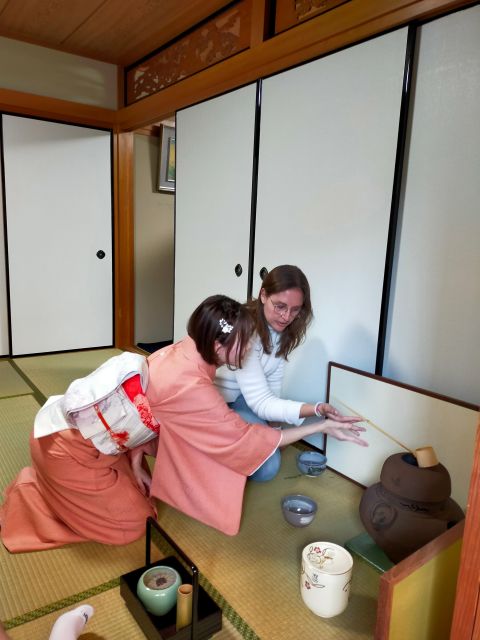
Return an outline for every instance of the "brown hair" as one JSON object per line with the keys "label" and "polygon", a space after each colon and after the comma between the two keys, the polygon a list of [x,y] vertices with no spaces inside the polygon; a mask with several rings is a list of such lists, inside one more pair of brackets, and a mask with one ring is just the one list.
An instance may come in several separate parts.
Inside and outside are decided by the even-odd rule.
{"label": "brown hair", "polygon": [[[238,338],[238,359],[237,366],[241,367],[245,350],[255,328],[251,315],[245,306],[234,300],[224,295],[214,295],[203,301],[195,310],[189,319],[187,327],[188,335],[194,340],[197,350],[205,361],[210,364],[220,366],[215,349],[215,340],[226,348],[226,356],[228,361],[232,349]],[[230,327],[230,332],[226,331]]]}
{"label": "brown hair", "polygon": [[288,355],[305,339],[307,328],[313,318],[311,303],[309,283],[305,275],[298,267],[291,265],[280,265],[271,270],[264,278],[258,297],[249,302],[248,306],[255,320],[256,330],[261,340],[265,353],[271,353],[272,349],[269,327],[264,314],[264,310],[260,295],[262,288],[268,298],[273,294],[296,288],[300,289],[303,294],[303,304],[300,312],[281,334],[279,350],[276,355],[288,359]]}

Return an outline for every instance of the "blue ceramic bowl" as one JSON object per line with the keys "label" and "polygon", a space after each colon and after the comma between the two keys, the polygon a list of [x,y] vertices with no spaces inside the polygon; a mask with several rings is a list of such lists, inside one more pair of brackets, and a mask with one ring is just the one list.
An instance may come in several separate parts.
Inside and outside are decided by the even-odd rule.
{"label": "blue ceramic bowl", "polygon": [[297,455],[297,467],[302,474],[312,477],[316,477],[325,471],[327,464],[327,460],[326,456],[318,452],[312,451],[303,451]]}
{"label": "blue ceramic bowl", "polygon": [[281,504],[283,516],[287,522],[296,527],[304,527],[310,524],[313,520],[317,511],[317,503],[312,499],[307,496],[299,494],[291,494],[282,498]]}

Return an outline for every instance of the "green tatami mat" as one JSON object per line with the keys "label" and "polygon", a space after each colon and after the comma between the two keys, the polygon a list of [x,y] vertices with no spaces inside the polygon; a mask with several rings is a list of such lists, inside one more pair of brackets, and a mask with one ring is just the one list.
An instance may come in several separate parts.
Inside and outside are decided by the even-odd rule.
{"label": "green tatami mat", "polygon": [[34,418],[40,407],[31,394],[17,397],[0,399],[0,435],[1,439],[0,456],[0,499],[6,486],[12,481],[23,467],[30,466],[29,437],[33,427]]}
{"label": "green tatami mat", "polygon": [[0,361],[0,398],[3,398],[11,396],[16,396],[34,393],[28,385],[15,370],[9,362],[5,360],[6,361]]}
{"label": "green tatami mat", "polygon": [[[94,614],[88,622],[81,635],[81,640],[145,640],[145,636],[128,610],[120,593],[119,586],[98,595],[95,595],[75,604],[70,605],[64,609],[41,617],[13,628],[7,631],[13,640],[47,640],[54,622],[62,613],[74,609],[81,604],[90,604],[94,609]],[[239,633],[229,621],[224,617],[222,621],[222,630],[213,636],[215,640],[241,640],[243,636]]]}
{"label": "green tatami mat", "polygon": [[[125,546],[110,546],[92,542],[75,544],[52,550],[18,554],[9,554],[0,543],[0,619],[5,621],[13,619],[97,586],[118,578],[123,574],[143,566],[145,562],[145,537]],[[156,547],[152,544],[152,562],[162,557]]]}
{"label": "green tatami mat", "polygon": [[[304,546],[314,541],[329,541],[344,545],[346,541],[364,530],[357,511],[363,489],[329,470],[317,478],[299,477],[295,462],[297,449],[289,447],[282,452],[282,464],[279,474],[272,482],[262,483],[249,482],[247,486],[241,529],[237,536],[227,536],[190,518],[163,504],[159,507],[159,523],[195,563],[206,578],[262,640],[290,640],[298,638],[304,640],[354,640],[365,640],[373,637],[375,627],[379,574],[362,561],[354,561],[352,589],[349,605],[344,613],[331,619],[323,619],[313,614],[303,603],[300,593],[301,552]],[[304,528],[291,527],[283,518],[280,506],[281,497],[291,493],[307,494],[318,502],[318,511],[312,524]]]}
{"label": "green tatami mat", "polygon": [[64,393],[71,382],[75,379],[83,377],[89,374],[109,358],[121,354],[121,349],[106,349],[47,355],[19,358],[15,358],[14,362],[32,382],[45,397]]}

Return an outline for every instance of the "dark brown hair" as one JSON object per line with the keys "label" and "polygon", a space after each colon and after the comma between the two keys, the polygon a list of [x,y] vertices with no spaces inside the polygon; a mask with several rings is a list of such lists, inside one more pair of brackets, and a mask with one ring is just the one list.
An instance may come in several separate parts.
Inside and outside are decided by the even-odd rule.
{"label": "dark brown hair", "polygon": [[[238,352],[239,356],[237,366],[241,367],[245,350],[255,328],[253,320],[246,306],[224,295],[214,295],[203,301],[195,310],[189,319],[187,327],[188,335],[194,340],[197,350],[206,362],[217,366],[221,364],[218,360],[215,348],[215,340],[226,348],[226,356],[228,360],[233,347],[238,337]],[[231,331],[225,330],[231,327]]]}
{"label": "dark brown hair", "polygon": [[288,359],[288,355],[305,339],[306,330],[313,318],[311,303],[309,283],[305,275],[298,267],[291,265],[280,265],[271,270],[264,278],[258,297],[249,302],[248,306],[255,320],[256,330],[262,342],[263,350],[267,353],[271,353],[272,349],[269,327],[264,314],[264,307],[260,295],[262,288],[268,298],[273,294],[296,288],[300,289],[303,294],[303,303],[301,311],[292,322],[281,333],[279,350],[276,355]]}

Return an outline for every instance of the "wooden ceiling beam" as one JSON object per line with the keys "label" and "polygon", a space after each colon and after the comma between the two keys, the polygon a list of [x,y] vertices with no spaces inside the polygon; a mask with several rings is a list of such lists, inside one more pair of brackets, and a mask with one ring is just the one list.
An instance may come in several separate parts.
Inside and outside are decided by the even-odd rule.
{"label": "wooden ceiling beam", "polygon": [[[117,124],[120,130],[133,130],[158,121],[179,109],[257,80],[309,60],[334,51],[415,20],[423,20],[474,3],[474,0],[386,0],[352,0],[335,9],[303,23],[262,43],[258,43],[258,35],[251,37],[259,44],[247,50],[122,109],[117,112]],[[255,4],[258,10],[261,2]]]}
{"label": "wooden ceiling beam", "polygon": [[53,98],[0,88],[0,112],[34,116],[47,119],[79,124],[89,125],[94,127],[109,128],[114,128],[117,117],[117,111],[109,109]]}

